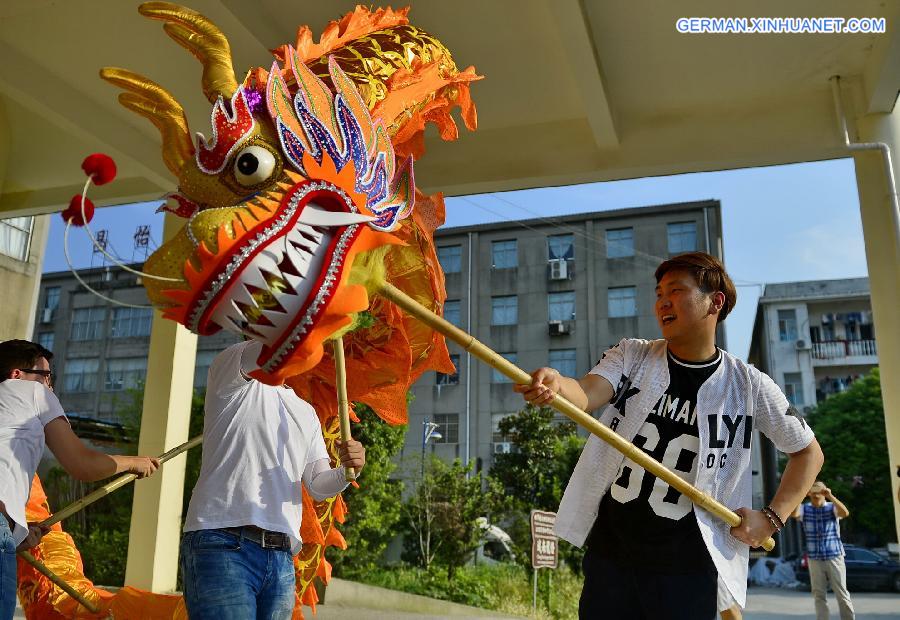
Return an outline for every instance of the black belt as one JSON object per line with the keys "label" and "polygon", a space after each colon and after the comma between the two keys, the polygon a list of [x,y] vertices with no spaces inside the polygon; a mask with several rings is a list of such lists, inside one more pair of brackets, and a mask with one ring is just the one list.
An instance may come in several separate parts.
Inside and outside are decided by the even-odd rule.
{"label": "black belt", "polygon": [[222,530],[231,534],[238,536],[242,539],[251,541],[266,549],[273,549],[287,551],[291,551],[291,542],[289,536],[285,533],[266,530],[260,528],[256,526],[249,525],[247,526],[222,528]]}

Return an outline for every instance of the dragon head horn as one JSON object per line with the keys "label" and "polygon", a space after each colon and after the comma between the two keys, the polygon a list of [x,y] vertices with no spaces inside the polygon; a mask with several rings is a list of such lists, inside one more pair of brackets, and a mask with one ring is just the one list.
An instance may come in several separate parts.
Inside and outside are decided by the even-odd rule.
{"label": "dragon head horn", "polygon": [[139,11],[142,15],[165,22],[164,31],[180,45],[192,53],[203,64],[202,87],[205,95],[211,103],[215,103],[220,95],[226,100],[230,100],[238,87],[233,68],[230,47],[227,39],[220,29],[204,16],[193,10],[173,3],[153,1],[140,4]]}
{"label": "dragon head horn", "polygon": [[178,176],[185,163],[191,159],[195,153],[183,108],[169,92],[154,82],[136,73],[123,69],[112,67],[104,67],[100,72],[101,78],[127,91],[119,95],[119,101],[125,107],[149,119],[160,131],[163,143],[162,148],[164,163],[171,172]]}

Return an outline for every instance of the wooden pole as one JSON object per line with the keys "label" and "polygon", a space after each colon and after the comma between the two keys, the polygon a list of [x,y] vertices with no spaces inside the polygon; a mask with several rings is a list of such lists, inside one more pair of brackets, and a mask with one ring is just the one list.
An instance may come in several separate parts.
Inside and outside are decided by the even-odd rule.
{"label": "wooden pole", "polygon": [[[556,394],[549,405],[621,452],[630,460],[664,481],[686,496],[697,506],[711,513],[733,527],[741,525],[741,517],[709,495],[701,491],[560,395]],[[530,375],[467,333],[438,316],[392,285],[385,282],[380,286],[379,294],[396,304],[408,313],[453,341],[465,350],[519,384],[528,385],[532,380]],[[769,552],[774,548],[774,540],[770,537],[763,542],[762,547]]]}
{"label": "wooden pole", "polygon": [[53,583],[82,605],[92,613],[96,614],[100,612],[97,606],[85,599],[83,595],[62,579],[26,550],[22,550],[17,553],[21,557],[37,570],[45,576]]}
{"label": "wooden pole", "polygon": [[[120,476],[52,515],[39,524],[42,527],[48,527],[69,517],[102,498],[131,482],[137,478],[136,474],[131,473]],[[202,435],[193,438],[187,442],[168,451],[158,457],[160,465],[191,448],[201,443],[203,439]]]}
{"label": "wooden pole", "polygon": [[[333,348],[336,373],[336,382],[341,441],[346,441],[350,440],[351,436],[349,412],[349,403],[347,391],[346,374],[346,367],[343,343],[342,338],[339,337],[333,340]],[[356,473],[353,467],[345,467],[345,479],[349,482],[356,480]]]}

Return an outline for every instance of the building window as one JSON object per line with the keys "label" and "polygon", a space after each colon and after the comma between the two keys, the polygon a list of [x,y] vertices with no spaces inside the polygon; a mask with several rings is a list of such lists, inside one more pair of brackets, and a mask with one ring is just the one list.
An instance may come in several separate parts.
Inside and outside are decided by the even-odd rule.
{"label": "building window", "polygon": [[30,241],[33,225],[33,217],[29,216],[24,216],[0,220],[0,253],[11,257],[20,261],[27,261],[30,245]]}
{"label": "building window", "polygon": [[692,222],[683,222],[681,223],[672,223],[668,224],[668,250],[670,254],[677,254],[696,250],[696,223]]}
{"label": "building window", "polygon": [[606,231],[607,258],[629,257],[634,256],[634,233],[633,228],[624,228],[620,229],[611,229]]}
{"label": "building window", "polygon": [[505,240],[503,241],[496,241],[492,242],[492,268],[499,269],[514,268],[518,266],[517,253],[517,240]]}
{"label": "building window", "polygon": [[67,393],[82,392],[90,392],[96,390],[99,361],[97,358],[82,358],[80,359],[68,359],[65,364],[63,380],[63,388]]}
{"label": "building window", "polygon": [[441,438],[435,440],[435,443],[456,444],[458,440],[459,414],[453,413],[451,414],[435,414],[433,420],[438,426],[437,432],[441,434]]}
{"label": "building window", "polygon": [[206,388],[209,369],[213,361],[219,352],[215,351],[197,351],[196,355],[195,364],[194,380],[193,384],[195,388]]}
{"label": "building window", "polygon": [[37,342],[39,345],[52,352],[54,347],[55,333],[51,331],[49,332],[42,332],[38,334]]}
{"label": "building window", "polygon": [[444,305],[443,318],[452,324],[457,327],[461,327],[461,304],[460,300],[447,300]]}
{"label": "building window", "polygon": [[58,308],[60,296],[60,287],[49,287],[45,289],[45,296],[44,309],[56,310]]}
{"label": "building window", "polygon": [[438,372],[436,374],[436,385],[459,385],[460,354],[451,354],[450,359],[454,366],[455,370],[452,374],[446,374]]}
{"label": "building window", "polygon": [[793,405],[798,407],[803,405],[805,403],[804,398],[802,378],[801,373],[784,373],[785,389],[785,394],[789,402]]}
{"label": "building window", "polygon": [[550,321],[569,321],[575,318],[575,291],[566,291],[568,292],[550,293],[548,296],[548,315]]}
{"label": "building window", "polygon": [[571,234],[565,234],[563,235],[555,235],[547,237],[548,251],[548,260],[556,260],[563,259],[567,260],[574,259],[574,236]]}
{"label": "building window", "polygon": [[786,310],[778,310],[779,339],[784,342],[792,342],[798,339],[796,312],[793,308]]}
{"label": "building window", "polygon": [[560,349],[549,351],[549,366],[557,370],[562,375],[568,377],[575,377],[577,372],[576,365],[576,349]]}
{"label": "building window", "polygon": [[141,308],[119,307],[114,309],[112,323],[112,337],[117,338],[149,336],[150,334],[153,313],[151,308]]}
{"label": "building window", "polygon": [[99,307],[82,308],[74,310],[72,316],[71,340],[78,341],[94,340],[99,339],[104,335],[103,330],[106,311],[106,307]]}
{"label": "building window", "polygon": [[517,296],[503,296],[501,297],[492,297],[492,310],[491,325],[514,325],[518,322],[517,311]]}
{"label": "building window", "polygon": [[608,314],[610,318],[637,316],[636,297],[636,287],[630,286],[628,287],[617,287],[608,289]]}
{"label": "building window", "polygon": [[107,360],[106,365],[105,391],[119,391],[127,389],[133,389],[139,386],[146,376],[147,372],[147,358],[122,358]]}
{"label": "building window", "polygon": [[445,274],[452,273],[461,273],[461,245],[456,245],[452,246],[437,247],[437,256],[442,269]]}
{"label": "building window", "polygon": [[[493,383],[511,383],[510,379],[497,370],[492,368],[491,381]],[[513,364],[517,364],[517,354],[513,352],[514,353],[499,353],[502,357]]]}

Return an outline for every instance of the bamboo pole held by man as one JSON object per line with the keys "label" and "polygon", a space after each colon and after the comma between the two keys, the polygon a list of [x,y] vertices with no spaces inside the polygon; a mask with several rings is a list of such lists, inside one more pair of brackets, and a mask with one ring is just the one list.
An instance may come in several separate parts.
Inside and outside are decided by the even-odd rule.
{"label": "bamboo pole held by man", "polygon": [[[336,385],[340,430],[340,436],[342,441],[347,441],[351,439],[350,421],[349,414],[349,402],[347,390],[346,371],[346,366],[343,342],[342,338],[339,337],[333,340],[333,355],[335,363],[336,373]],[[356,480],[356,473],[353,467],[345,467],[345,479],[349,482]]]}
{"label": "bamboo pole held by man", "polygon": [[50,580],[54,584],[91,612],[95,614],[99,612],[99,608],[88,600],[79,592],[57,575],[45,565],[34,557],[30,552],[26,550],[18,551],[18,555]]}
{"label": "bamboo pole held by man", "polygon": [[[132,473],[122,475],[62,509],[56,512],[38,525],[42,527],[49,527],[75,514],[89,505],[106,496],[136,479],[136,475]],[[201,443],[203,439],[202,434],[164,453],[158,457],[160,465],[193,447]]]}
{"label": "bamboo pole held by man", "polygon": [[[635,463],[664,481],[689,498],[693,504],[711,513],[735,528],[741,524],[741,517],[709,495],[701,491],[588,414],[557,393],[549,405],[613,447]],[[383,282],[377,293],[391,301],[408,313],[445,336],[479,359],[500,372],[516,383],[526,385],[531,383],[532,379],[528,373],[510,362],[471,335],[458,328],[423,306],[391,284]],[[774,548],[774,540],[770,537],[763,542],[762,547],[769,552]]]}

